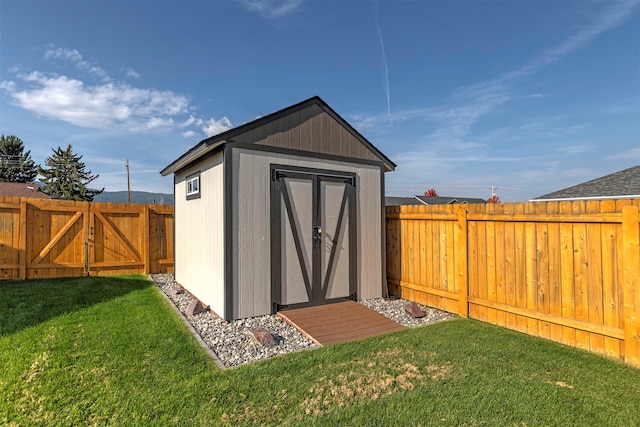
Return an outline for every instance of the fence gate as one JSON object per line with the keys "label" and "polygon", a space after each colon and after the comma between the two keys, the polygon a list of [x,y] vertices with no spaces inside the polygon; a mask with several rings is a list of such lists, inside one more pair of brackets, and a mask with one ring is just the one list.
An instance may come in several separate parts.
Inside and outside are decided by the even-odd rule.
{"label": "fence gate", "polygon": [[173,206],[133,205],[46,200],[0,197],[0,278],[74,277],[86,275],[124,274],[148,272],[173,272]]}
{"label": "fence gate", "polygon": [[87,231],[89,255],[85,262],[86,268],[90,274],[101,269],[109,269],[118,268],[127,273],[137,271],[142,268],[148,272],[148,265],[144,259],[144,241],[149,238],[148,225],[148,215],[144,217],[144,212],[123,212],[122,210],[99,206],[92,206],[89,215],[89,230]]}
{"label": "fence gate", "polygon": [[38,278],[78,276],[82,275],[85,269],[85,255],[84,250],[77,250],[85,247],[86,231],[88,220],[89,204],[75,206],[53,201],[46,201],[36,204],[29,203],[26,212],[26,232],[29,236],[26,245],[26,277]]}

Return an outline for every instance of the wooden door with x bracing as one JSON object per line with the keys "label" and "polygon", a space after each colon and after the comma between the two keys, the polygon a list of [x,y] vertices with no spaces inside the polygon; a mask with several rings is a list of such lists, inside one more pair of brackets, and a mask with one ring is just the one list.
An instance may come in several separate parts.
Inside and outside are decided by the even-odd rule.
{"label": "wooden door with x bracing", "polygon": [[356,254],[357,242],[356,237],[355,174],[341,172],[273,165],[271,169],[271,194],[272,304],[273,312],[283,309],[318,305],[350,299],[356,300],[357,275]]}

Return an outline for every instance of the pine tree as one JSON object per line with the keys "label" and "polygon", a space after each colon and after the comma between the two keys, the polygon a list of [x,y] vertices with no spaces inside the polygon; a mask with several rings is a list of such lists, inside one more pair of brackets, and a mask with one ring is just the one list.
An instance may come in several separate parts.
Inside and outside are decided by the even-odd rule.
{"label": "pine tree", "polygon": [[30,157],[30,151],[24,152],[24,148],[23,141],[19,138],[13,135],[2,135],[0,138],[0,182],[9,182],[24,183],[33,182],[38,172],[38,167]]}
{"label": "pine tree", "polygon": [[97,190],[87,188],[87,184],[95,180],[100,175],[91,175],[91,171],[85,171],[85,164],[81,162],[82,156],[73,153],[71,144],[65,150],[59,148],[53,151],[53,155],[49,157],[45,160],[45,164],[48,168],[39,167],[38,172],[42,177],[41,181],[43,182],[42,191],[50,196],[68,200],[85,201],[92,201],[95,196],[101,193],[105,189]]}

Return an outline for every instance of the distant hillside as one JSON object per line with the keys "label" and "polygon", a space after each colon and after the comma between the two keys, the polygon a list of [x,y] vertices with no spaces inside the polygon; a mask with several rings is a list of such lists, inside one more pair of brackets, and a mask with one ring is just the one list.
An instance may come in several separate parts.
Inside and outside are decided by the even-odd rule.
{"label": "distant hillside", "polygon": [[[173,194],[154,193],[139,191],[131,191],[131,203],[140,204],[157,204],[172,205],[174,201],[174,197]],[[127,191],[115,191],[111,192],[105,191],[94,198],[94,202],[117,203],[127,203]]]}

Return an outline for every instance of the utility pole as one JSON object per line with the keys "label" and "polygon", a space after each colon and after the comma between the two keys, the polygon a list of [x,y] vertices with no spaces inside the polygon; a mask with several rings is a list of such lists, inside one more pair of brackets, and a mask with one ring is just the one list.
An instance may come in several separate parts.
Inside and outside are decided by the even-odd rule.
{"label": "utility pole", "polygon": [[127,177],[128,195],[128,204],[130,204],[131,203],[130,198],[130,183],[129,170],[129,166],[128,159],[127,159],[125,164],[127,173]]}
{"label": "utility pole", "polygon": [[496,196],[495,190],[497,190],[497,186],[496,188],[492,183],[491,190],[491,194],[492,198]]}

